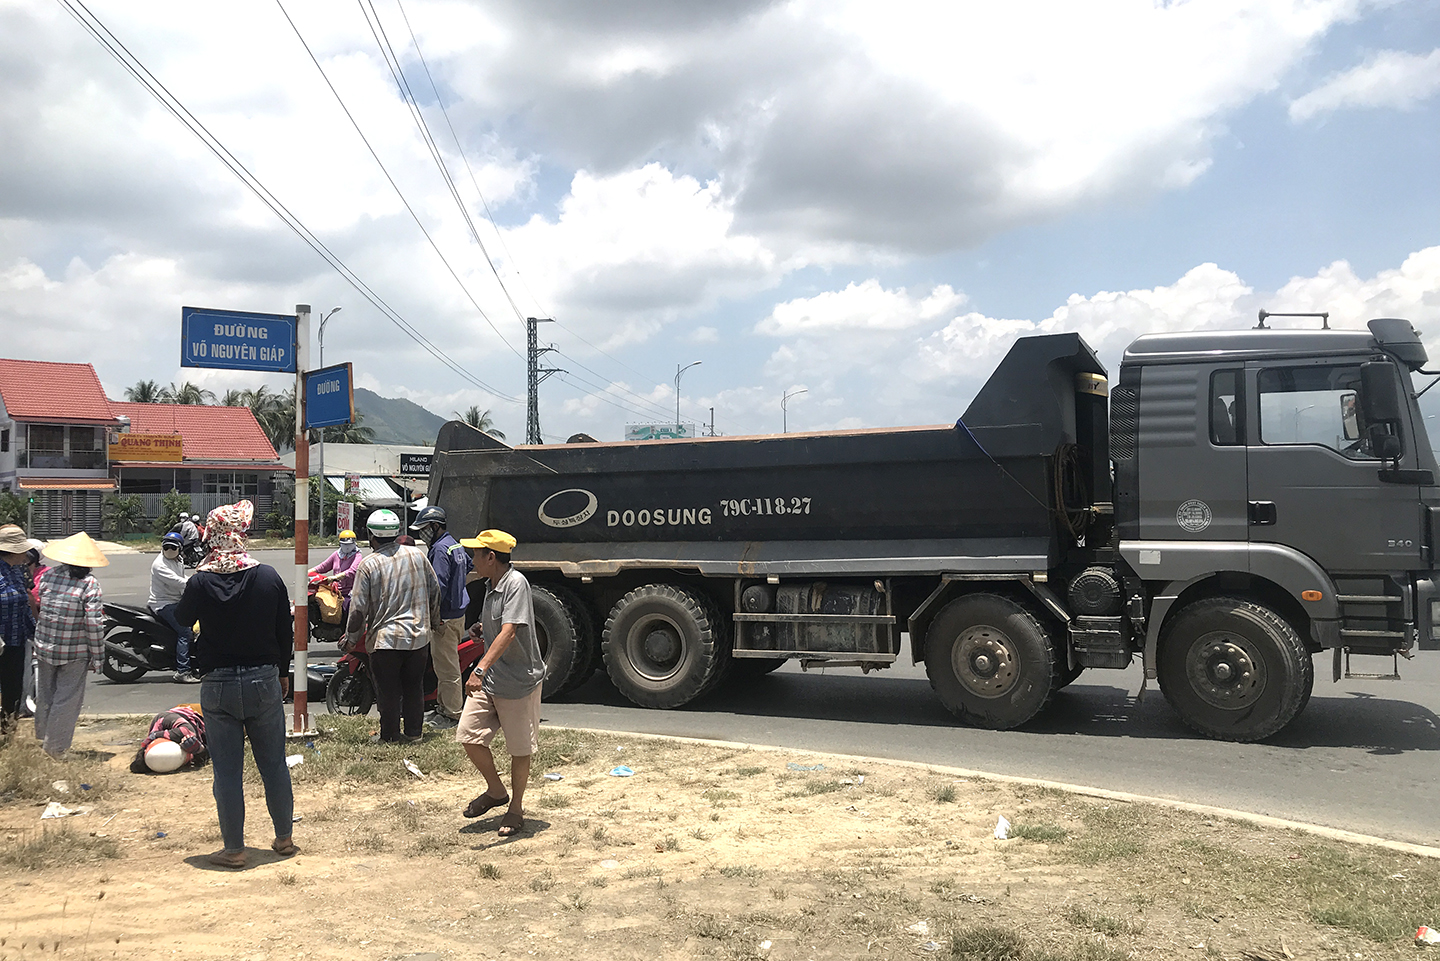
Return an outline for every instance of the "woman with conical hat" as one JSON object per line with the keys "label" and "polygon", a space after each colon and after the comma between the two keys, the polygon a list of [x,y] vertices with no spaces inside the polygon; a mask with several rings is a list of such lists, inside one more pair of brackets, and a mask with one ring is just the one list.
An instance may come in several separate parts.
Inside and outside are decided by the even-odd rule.
{"label": "woman with conical hat", "polygon": [[38,584],[39,610],[34,641],[38,671],[35,718],[36,733],[46,754],[57,758],[70,748],[84,696],[87,672],[97,671],[103,657],[103,601],[100,585],[90,570],[108,565],[108,559],[85,532],[50,542],[41,553],[55,564],[41,576]]}

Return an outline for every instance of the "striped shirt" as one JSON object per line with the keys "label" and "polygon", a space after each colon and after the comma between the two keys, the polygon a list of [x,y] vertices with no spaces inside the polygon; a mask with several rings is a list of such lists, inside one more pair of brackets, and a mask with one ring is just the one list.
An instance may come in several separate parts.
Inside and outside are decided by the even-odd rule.
{"label": "striped shirt", "polygon": [[441,600],[439,582],[425,554],[417,548],[398,544],[390,544],[380,548],[364,559],[357,571],[350,610],[363,612],[368,637],[367,645],[370,650],[411,650],[428,646],[431,629],[439,625]]}
{"label": "striped shirt", "polygon": [[59,565],[48,570],[41,576],[38,586],[40,605],[34,639],[36,657],[52,665],[87,659],[97,667],[103,656],[104,617],[101,587],[92,573],[79,580],[72,576],[67,566]]}

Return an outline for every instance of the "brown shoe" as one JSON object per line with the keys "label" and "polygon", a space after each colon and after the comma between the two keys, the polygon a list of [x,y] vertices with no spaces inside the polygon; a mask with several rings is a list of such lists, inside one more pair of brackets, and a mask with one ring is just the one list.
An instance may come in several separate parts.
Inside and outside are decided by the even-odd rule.
{"label": "brown shoe", "polygon": [[271,849],[277,854],[283,857],[290,857],[298,854],[300,849],[294,842],[292,837],[288,836],[284,838],[277,838],[272,842]]}
{"label": "brown shoe", "polygon": [[481,816],[490,810],[499,806],[508,805],[510,800],[508,795],[498,798],[494,798],[485,793],[473,799],[463,811],[463,816],[467,818],[475,818]]}
{"label": "brown shoe", "polygon": [[237,850],[223,849],[207,855],[207,860],[210,864],[221,867],[236,869],[244,868],[246,863],[245,852],[243,848]]}

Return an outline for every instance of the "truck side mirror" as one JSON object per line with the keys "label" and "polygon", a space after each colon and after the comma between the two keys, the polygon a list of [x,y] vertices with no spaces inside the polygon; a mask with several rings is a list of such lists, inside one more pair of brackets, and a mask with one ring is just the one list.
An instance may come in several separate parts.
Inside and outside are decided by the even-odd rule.
{"label": "truck side mirror", "polygon": [[1341,394],[1339,399],[1341,420],[1344,439],[1350,441],[1358,440],[1361,436],[1356,405],[1356,394],[1353,390]]}
{"label": "truck side mirror", "polygon": [[1367,424],[1394,423],[1402,419],[1401,399],[1398,387],[1399,382],[1395,365],[1387,361],[1364,362],[1360,367],[1361,385],[1360,395],[1364,419]]}

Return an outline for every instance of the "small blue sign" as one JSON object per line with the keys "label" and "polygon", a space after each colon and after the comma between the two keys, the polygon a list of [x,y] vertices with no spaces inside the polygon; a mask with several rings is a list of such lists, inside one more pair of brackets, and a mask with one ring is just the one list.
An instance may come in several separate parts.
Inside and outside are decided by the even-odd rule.
{"label": "small blue sign", "polygon": [[350,363],[305,373],[305,400],[304,423],[307,430],[353,423],[353,382]]}
{"label": "small blue sign", "polygon": [[292,373],[296,371],[296,316],[182,307],[182,367],[200,367]]}

